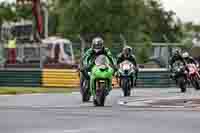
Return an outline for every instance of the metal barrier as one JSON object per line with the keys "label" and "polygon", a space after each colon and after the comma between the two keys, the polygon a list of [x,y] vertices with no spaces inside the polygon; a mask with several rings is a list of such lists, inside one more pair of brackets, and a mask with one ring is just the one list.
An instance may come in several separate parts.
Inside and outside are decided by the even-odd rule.
{"label": "metal barrier", "polygon": [[[42,85],[48,87],[79,87],[80,85],[79,80],[78,71],[74,70],[59,70],[55,69],[51,70],[45,69],[44,71],[43,69],[42,80]],[[167,69],[142,69],[139,74],[138,77],[137,87],[144,88],[155,88],[164,87],[162,88],[170,87],[174,86],[173,80],[172,82],[169,77],[169,73]],[[118,87],[118,84],[115,78],[113,80],[114,87]]]}
{"label": "metal barrier", "polygon": [[[35,70],[25,69],[27,70],[15,70],[9,69],[7,70],[0,70],[0,86],[28,86],[32,87],[37,86],[50,87],[75,88],[79,88],[80,85],[79,80],[79,74],[77,70],[71,69],[51,69]],[[156,69],[154,70],[142,69],[139,74],[138,77],[137,87],[142,88],[163,88],[172,87],[175,85],[173,81],[170,80],[169,76],[169,72],[165,69]],[[114,77],[113,82],[115,88],[119,86],[115,78]]]}
{"label": "metal barrier", "polygon": [[0,70],[0,86],[25,86],[36,87],[40,87],[41,85],[41,74],[42,72],[38,70],[37,71],[31,70]]}

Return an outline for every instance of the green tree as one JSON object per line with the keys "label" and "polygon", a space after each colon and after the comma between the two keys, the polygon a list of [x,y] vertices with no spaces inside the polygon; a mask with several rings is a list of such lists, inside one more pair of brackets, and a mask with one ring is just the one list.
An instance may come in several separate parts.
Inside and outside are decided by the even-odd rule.
{"label": "green tree", "polygon": [[32,19],[33,18],[32,11],[32,7],[28,5],[23,5],[25,6],[16,6],[16,11],[17,13],[16,14],[18,19]]}
{"label": "green tree", "polygon": [[65,36],[76,37],[81,34],[87,40],[88,36],[98,34],[103,34],[107,40],[115,40],[115,36],[119,37],[120,34],[123,34],[128,41],[129,42],[143,42],[147,40],[150,41],[165,42],[165,35],[170,42],[177,41],[178,36],[180,36],[181,30],[178,24],[173,19],[175,14],[171,11],[165,11],[160,2],[156,0],[120,0],[62,0],[58,1],[54,1],[55,8],[54,12],[56,12],[58,20],[58,25],[55,32],[60,32],[65,34]]}
{"label": "green tree", "polygon": [[5,21],[12,21],[16,19],[16,14],[14,10],[15,6],[14,6],[11,4],[10,4],[3,2],[4,3],[0,3],[0,24],[2,24],[4,20]]}

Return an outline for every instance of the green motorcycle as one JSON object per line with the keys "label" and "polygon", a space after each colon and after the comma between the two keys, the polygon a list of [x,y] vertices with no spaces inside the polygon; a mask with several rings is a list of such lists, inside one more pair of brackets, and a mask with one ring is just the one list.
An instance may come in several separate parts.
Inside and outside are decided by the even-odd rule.
{"label": "green motorcycle", "polygon": [[112,80],[114,71],[112,67],[111,68],[110,63],[108,59],[105,55],[99,55],[95,60],[94,65],[90,73],[90,90],[93,97],[93,102],[95,106],[104,106],[106,97],[109,93],[112,88]]}

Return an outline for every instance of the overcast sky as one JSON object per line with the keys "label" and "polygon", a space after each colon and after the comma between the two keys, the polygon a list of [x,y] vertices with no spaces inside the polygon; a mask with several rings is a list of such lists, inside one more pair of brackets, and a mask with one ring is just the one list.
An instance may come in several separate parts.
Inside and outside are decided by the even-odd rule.
{"label": "overcast sky", "polygon": [[[186,21],[194,21],[196,23],[200,23],[200,0],[161,0],[164,6],[167,10],[172,10],[176,13],[179,18],[181,18],[181,20]],[[14,0],[0,0],[0,2],[5,1],[16,1]]]}
{"label": "overcast sky", "polygon": [[161,0],[163,3],[164,7],[168,10],[174,10],[172,11],[176,12],[177,16],[178,16],[184,21],[194,21],[196,23],[200,23],[200,0]]}

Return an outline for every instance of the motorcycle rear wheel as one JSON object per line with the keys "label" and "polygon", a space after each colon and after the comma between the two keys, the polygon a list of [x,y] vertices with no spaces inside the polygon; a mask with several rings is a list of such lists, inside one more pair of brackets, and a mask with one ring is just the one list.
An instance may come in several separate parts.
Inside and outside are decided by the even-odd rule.
{"label": "motorcycle rear wheel", "polygon": [[195,79],[191,79],[193,80],[191,81],[193,86],[196,90],[200,90],[200,84],[198,79],[197,78],[193,78]]}

